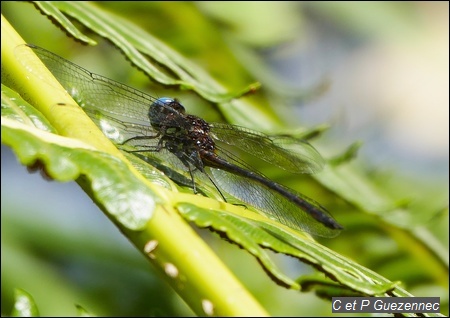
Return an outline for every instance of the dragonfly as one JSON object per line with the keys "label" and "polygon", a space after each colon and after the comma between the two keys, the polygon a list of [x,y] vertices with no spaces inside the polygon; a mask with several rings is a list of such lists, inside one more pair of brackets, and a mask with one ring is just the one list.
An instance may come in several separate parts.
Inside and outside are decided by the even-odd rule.
{"label": "dragonfly", "polygon": [[157,98],[129,86],[89,71],[51,52],[37,46],[27,44],[53,74],[66,90],[94,121],[108,138],[120,146],[128,146],[132,149],[127,151],[141,158],[146,154],[151,154],[170,168],[184,172],[191,187],[197,193],[195,180],[199,175],[211,182],[226,202],[225,193],[241,202],[254,208],[265,216],[293,229],[324,237],[334,237],[340,233],[342,227],[321,204],[308,197],[268,178],[240,158],[239,153],[245,152],[292,173],[316,173],[323,168],[324,160],[314,147],[306,141],[291,136],[281,135],[272,136],[239,126],[223,123],[209,123],[200,117],[189,114],[179,100],[167,97]]}

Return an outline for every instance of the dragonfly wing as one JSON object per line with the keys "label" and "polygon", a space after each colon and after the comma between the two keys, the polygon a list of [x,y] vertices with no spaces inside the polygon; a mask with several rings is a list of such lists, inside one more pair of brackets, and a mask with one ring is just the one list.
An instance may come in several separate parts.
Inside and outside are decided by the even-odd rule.
{"label": "dragonfly wing", "polygon": [[306,141],[287,136],[269,136],[262,133],[238,126],[216,123],[210,125],[211,127],[211,136],[217,141],[225,143],[227,145],[236,147],[256,157],[257,157],[288,171],[296,173],[314,173],[319,171],[323,168],[324,160],[314,147]]}
{"label": "dragonfly wing", "polygon": [[[148,112],[150,105],[157,100],[149,95],[133,88],[89,71],[57,55],[42,48],[31,45],[22,45],[16,48],[16,53],[27,65],[31,71],[38,72],[39,69],[27,64],[31,60],[25,56],[31,54],[30,49],[36,54],[66,90],[85,110],[105,112],[114,117],[123,120],[131,120],[143,125],[149,125]],[[40,73],[35,75],[40,77]]]}

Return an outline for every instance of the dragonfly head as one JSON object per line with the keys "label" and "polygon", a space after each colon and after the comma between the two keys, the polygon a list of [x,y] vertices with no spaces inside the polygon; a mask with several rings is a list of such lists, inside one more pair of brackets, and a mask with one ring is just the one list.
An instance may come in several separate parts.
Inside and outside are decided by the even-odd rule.
{"label": "dragonfly head", "polygon": [[171,98],[167,97],[162,97],[155,101],[150,107],[150,113],[154,113],[159,112],[166,114],[170,113],[174,111],[178,112],[180,114],[185,114],[185,109],[183,105],[176,99]]}
{"label": "dragonfly head", "polygon": [[180,118],[184,118],[186,113],[184,106],[176,99],[171,98],[167,97],[162,97],[151,104],[149,111],[149,118],[152,125],[155,128],[162,126],[170,127],[174,123],[180,122]]}

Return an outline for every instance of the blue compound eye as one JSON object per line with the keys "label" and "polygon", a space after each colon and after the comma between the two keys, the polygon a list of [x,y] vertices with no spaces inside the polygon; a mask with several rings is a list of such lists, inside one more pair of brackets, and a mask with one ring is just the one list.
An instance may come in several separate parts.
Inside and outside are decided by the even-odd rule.
{"label": "blue compound eye", "polygon": [[163,97],[158,99],[157,100],[156,102],[165,104],[169,104],[173,102],[174,102],[176,101],[172,98],[167,97]]}

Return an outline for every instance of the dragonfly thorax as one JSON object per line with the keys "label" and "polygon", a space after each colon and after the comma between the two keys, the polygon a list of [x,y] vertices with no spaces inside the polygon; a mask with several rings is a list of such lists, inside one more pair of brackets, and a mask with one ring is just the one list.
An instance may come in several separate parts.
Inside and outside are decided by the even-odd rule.
{"label": "dragonfly thorax", "polygon": [[190,124],[188,132],[188,136],[190,140],[191,139],[198,149],[199,152],[214,152],[215,148],[215,144],[213,140],[209,134],[210,130],[210,126],[206,121],[199,117],[192,115],[186,115],[186,119]]}

